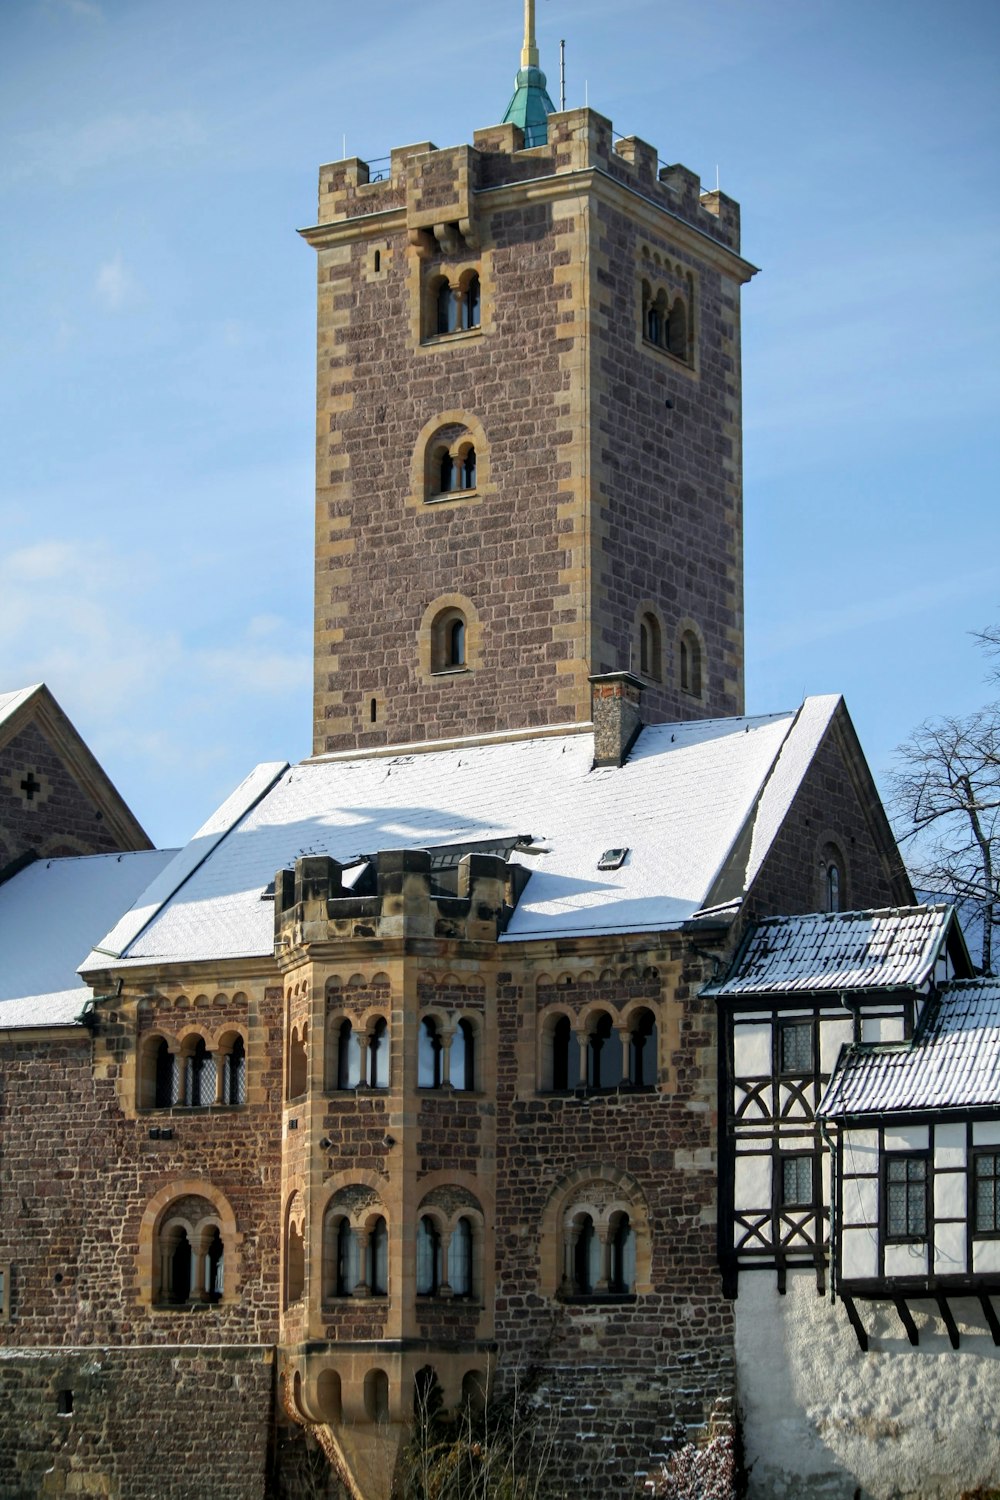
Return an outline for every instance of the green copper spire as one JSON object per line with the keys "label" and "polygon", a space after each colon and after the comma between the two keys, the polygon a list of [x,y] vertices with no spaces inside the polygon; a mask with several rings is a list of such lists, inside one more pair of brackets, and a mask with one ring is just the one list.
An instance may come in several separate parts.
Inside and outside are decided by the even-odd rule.
{"label": "green copper spire", "polygon": [[532,147],[547,144],[547,117],[556,110],[546,90],[546,77],[539,67],[539,55],[535,37],[534,0],[525,0],[525,31],[521,57],[521,66],[516,76],[515,91],[505,114],[503,123],[514,123],[523,129],[525,147]]}

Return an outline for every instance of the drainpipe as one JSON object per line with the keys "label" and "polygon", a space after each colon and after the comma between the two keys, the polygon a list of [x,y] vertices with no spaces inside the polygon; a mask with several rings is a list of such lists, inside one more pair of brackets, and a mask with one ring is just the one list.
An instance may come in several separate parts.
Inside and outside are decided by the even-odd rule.
{"label": "drainpipe", "polygon": [[837,1186],[836,1153],[833,1140],[826,1121],[820,1117],[819,1122],[821,1134],[830,1152],[830,1236],[829,1251],[830,1273],[830,1300],[832,1305],[836,1300],[836,1268],[835,1239],[837,1219]]}

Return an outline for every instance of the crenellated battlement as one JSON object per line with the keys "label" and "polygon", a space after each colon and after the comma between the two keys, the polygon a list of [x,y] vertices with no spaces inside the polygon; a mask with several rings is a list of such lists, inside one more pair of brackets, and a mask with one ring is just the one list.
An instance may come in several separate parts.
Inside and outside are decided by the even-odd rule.
{"label": "crenellated battlement", "polygon": [[680,164],[661,165],[656,147],[636,136],[616,138],[612,122],[592,108],[579,108],[549,115],[547,144],[525,149],[523,131],[512,122],[475,131],[472,144],[439,149],[428,140],[392,150],[388,175],[374,178],[369,164],[355,156],[320,168],[318,227],[404,210],[412,243],[419,244],[422,233],[440,240],[454,225],[472,249],[476,247],[474,197],[538,179],[566,177],[583,172],[599,172],[738,253],[740,240],[739,205],[720,191],[703,192],[699,176]]}
{"label": "crenellated battlement", "polygon": [[348,942],[424,938],[493,944],[506,925],[527,875],[519,866],[510,866],[499,856],[470,852],[455,860],[450,868],[434,867],[431,854],[422,850],[382,850],[358,872],[358,866],[345,867],[329,856],[300,857],[293,869],[279,871],[275,880],[275,949],[279,961],[308,946]]}

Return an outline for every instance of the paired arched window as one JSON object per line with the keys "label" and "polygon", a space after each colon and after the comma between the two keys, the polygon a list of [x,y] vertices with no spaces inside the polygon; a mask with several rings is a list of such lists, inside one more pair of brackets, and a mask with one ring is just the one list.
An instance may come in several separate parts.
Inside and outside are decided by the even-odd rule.
{"label": "paired arched window", "polygon": [[475,447],[467,438],[454,443],[450,448],[442,444],[433,450],[429,470],[427,500],[434,500],[447,496],[475,490],[477,478],[477,461]]}
{"label": "paired arched window", "polygon": [[388,1233],[385,1218],[379,1215],[368,1229],[360,1229],[353,1225],[348,1218],[342,1217],[327,1231],[335,1233],[335,1253],[332,1283],[325,1286],[326,1297],[385,1296],[388,1292]]}
{"label": "paired arched window", "polygon": [[645,1006],[632,1011],[627,1022],[617,1021],[607,1011],[597,1010],[575,1026],[568,1015],[558,1012],[550,1013],[543,1020],[540,1076],[543,1088],[555,1091],[573,1090],[581,1086],[596,1091],[627,1085],[637,1089],[654,1088],[658,1080],[658,1031],[656,1014],[652,1008]]}
{"label": "paired arched window", "polygon": [[440,273],[429,282],[428,309],[425,337],[441,337],[461,331],[469,331],[481,327],[481,289],[479,273],[474,270],[466,270],[453,283],[445,273]]}
{"label": "paired arched window", "polygon": [[220,1219],[214,1206],[206,1199],[190,1193],[169,1206],[161,1216],[156,1235],[157,1265],[154,1269],[154,1301],[163,1307],[218,1302],[224,1295],[225,1249]]}
{"label": "paired arched window", "polygon": [[687,296],[668,291],[665,286],[654,286],[647,280],[642,281],[642,335],[645,342],[672,355],[688,364],[692,363],[693,341],[691,337],[691,316],[688,303],[693,300],[693,283],[686,277]]}
{"label": "paired arched window", "polygon": [[701,641],[694,630],[688,629],[682,633],[679,643],[679,651],[680,685],[682,690],[692,696],[700,698],[703,693],[703,651]]}
{"label": "paired arched window", "polygon": [[382,1016],[369,1023],[367,1030],[358,1029],[349,1018],[333,1016],[328,1023],[326,1068],[327,1088],[339,1090],[351,1090],[363,1085],[372,1088],[389,1088],[389,1035],[387,1021]]}
{"label": "paired arched window", "polygon": [[477,1032],[473,1022],[465,1018],[460,1019],[452,1031],[446,1035],[435,1018],[429,1016],[422,1018],[418,1034],[418,1088],[438,1089],[447,1084],[457,1091],[471,1091],[476,1088],[477,1072]]}
{"label": "paired arched window", "polygon": [[596,1090],[615,1086],[621,1082],[621,1049],[617,1042],[611,1016],[603,1011],[597,1015],[588,1029],[587,1068],[587,1087]]}
{"label": "paired arched window", "polygon": [[569,1018],[565,1014],[551,1020],[548,1034],[551,1038],[551,1062],[550,1083],[553,1090],[575,1089],[579,1083],[579,1046]]}
{"label": "paired arched window", "polygon": [[242,1036],[237,1034],[223,1057],[222,1086],[222,1103],[231,1106],[246,1104],[246,1058],[245,1047]]}
{"label": "paired arched window", "polygon": [[618,1210],[596,1221],[591,1211],[576,1211],[568,1217],[564,1230],[564,1276],[561,1295],[572,1297],[619,1296],[634,1293],[636,1283],[636,1236],[627,1211]]}
{"label": "paired arched window", "polygon": [[[449,1213],[443,1212],[440,1205],[420,1214],[417,1225],[416,1248],[416,1291],[419,1296],[439,1296],[453,1298],[475,1298],[479,1293],[479,1247],[481,1239],[482,1221],[480,1211],[471,1207],[471,1195],[467,1195],[470,1205],[469,1211],[454,1209]],[[432,1194],[429,1204],[435,1202]]]}

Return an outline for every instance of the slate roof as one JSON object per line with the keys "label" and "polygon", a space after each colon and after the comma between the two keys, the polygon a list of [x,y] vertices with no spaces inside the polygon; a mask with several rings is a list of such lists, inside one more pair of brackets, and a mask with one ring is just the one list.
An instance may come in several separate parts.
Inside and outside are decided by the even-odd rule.
{"label": "slate roof", "polygon": [[76,970],[98,934],[149,885],[177,851],[169,850],[83,856],[37,860],[0,885],[0,1029],[67,1024],[76,1020],[92,992],[78,980]]}
{"label": "slate roof", "polygon": [[922,988],[933,976],[935,964],[958,931],[953,908],[945,903],[931,906],[839,913],[821,913],[766,919],[754,926],[726,978],[705,992],[717,996],[733,997],[819,991],[907,989]]}
{"label": "slate roof", "polygon": [[[643,729],[624,767],[593,769],[593,733],[584,727],[323,757],[291,767],[262,766],[177,858],[129,916],[102,940],[84,969],[268,955],[273,951],[273,905],[260,897],[275,875],[302,854],[330,854],[343,863],[385,849],[423,848],[531,836],[546,852],[511,856],[533,872],[502,941],[620,932],[672,930],[710,903],[719,875],[740,863],[735,882],[740,893],[753,880],[841,700],[832,696],[808,699],[796,713],[651,726]],[[623,845],[630,851],[621,869],[598,871],[602,851]]]}
{"label": "slate roof", "polygon": [[912,1042],[899,1045],[852,1046],[843,1050],[818,1111],[827,1118],[883,1113],[1000,1106],[1000,980],[983,978],[948,982],[941,987],[940,998],[928,1005]]}

